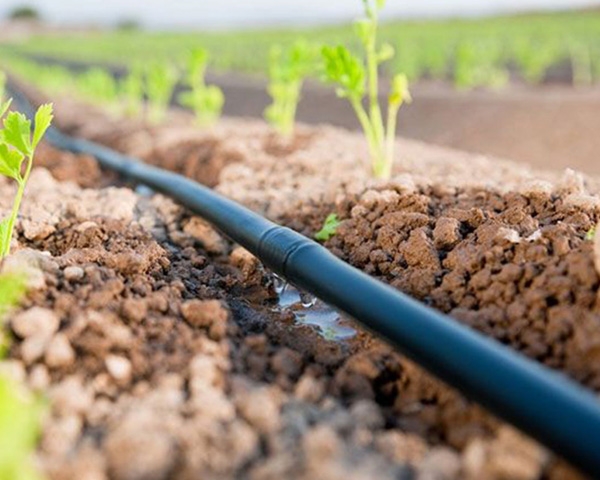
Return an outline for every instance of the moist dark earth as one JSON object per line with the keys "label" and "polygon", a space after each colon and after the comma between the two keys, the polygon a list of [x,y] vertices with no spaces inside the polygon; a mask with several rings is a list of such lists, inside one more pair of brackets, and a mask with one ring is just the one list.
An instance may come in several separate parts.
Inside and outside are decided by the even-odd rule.
{"label": "moist dark earth", "polygon": [[[297,323],[291,310],[278,308],[273,278],[254,257],[208,225],[161,196],[129,190],[118,178],[104,174],[92,158],[58,152],[46,146],[40,153],[18,231],[17,251],[4,268],[25,262],[32,271],[32,289],[21,309],[8,322],[15,337],[8,367],[51,400],[39,449],[39,462],[51,479],[339,478],[496,479],[581,478],[572,468],[426,373],[379,340],[362,331],[348,341],[328,341],[316,328]],[[598,391],[600,387],[599,279],[595,264],[594,243],[587,234],[600,219],[594,179],[569,172],[562,177],[520,170],[518,166],[401,142],[401,154],[415,158],[400,166],[390,183],[370,183],[361,167],[349,169],[348,151],[361,156],[359,137],[333,129],[302,126],[291,141],[278,140],[267,127],[251,121],[225,123],[208,132],[185,129],[178,113],[163,128],[112,119],[57,104],[57,123],[66,129],[194,178],[311,237],[329,213],[336,212],[343,223],[326,245],[337,256],[433,307]],[[479,178],[444,181],[461,175],[467,169],[476,177],[488,171],[484,186]],[[426,183],[418,168],[410,169],[420,160],[431,177]],[[428,169],[430,156],[445,166],[438,171]]]}

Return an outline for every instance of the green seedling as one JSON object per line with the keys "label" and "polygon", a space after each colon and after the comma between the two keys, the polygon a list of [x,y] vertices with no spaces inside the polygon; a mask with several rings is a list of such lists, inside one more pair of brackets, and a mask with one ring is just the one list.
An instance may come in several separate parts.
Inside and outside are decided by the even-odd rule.
{"label": "green seedling", "polygon": [[111,73],[99,68],[92,68],[76,77],[76,87],[80,94],[87,99],[99,104],[112,104],[116,103],[118,96],[117,82]]}
{"label": "green seedling", "polygon": [[157,63],[152,65],[147,69],[145,77],[145,91],[148,101],[148,117],[150,122],[155,124],[160,122],[165,118],[173,93],[173,91],[178,80],[178,76],[176,71],[171,65]]}
{"label": "green seedling", "polygon": [[314,236],[315,239],[319,241],[327,241],[337,233],[338,228],[341,223],[338,218],[337,214],[333,213],[328,215],[320,231],[317,232]]}
{"label": "green seedling", "polygon": [[300,98],[302,88],[305,77],[313,71],[315,55],[310,47],[306,42],[299,41],[286,50],[278,46],[271,47],[269,58],[269,79],[268,92],[272,99],[272,104],[267,107],[264,113],[266,119],[283,137],[289,137],[293,132],[297,108]]}
{"label": "green seedling", "polygon": [[489,87],[495,89],[503,88],[509,81],[509,75],[507,70],[502,66],[501,49],[498,44],[491,42],[463,42],[457,46],[454,69],[454,84],[458,89],[467,90],[479,87]]}
{"label": "green seedling", "polygon": [[[13,180],[17,183],[17,191],[10,216],[0,221],[0,260],[10,253],[10,245],[17,217],[27,182],[31,172],[36,148],[50,125],[53,117],[52,112],[52,104],[46,104],[39,107],[35,115],[34,127],[32,132],[31,123],[22,113],[11,111],[4,117],[3,128],[0,132],[0,174]],[[10,105],[10,100],[0,107],[0,119],[4,116]]]}
{"label": "green seedling", "polygon": [[[357,22],[356,29],[365,52],[364,61],[350,52],[347,47],[340,45],[336,47],[326,46],[322,48],[325,81],[337,85],[336,93],[339,97],[348,99],[355,112],[367,138],[372,164],[373,173],[376,178],[388,179],[391,175],[394,158],[394,150],[397,114],[403,103],[411,101],[406,74],[394,75],[388,99],[388,109],[387,122],[385,127],[381,108],[378,101],[379,89],[378,68],[380,64],[394,57],[394,48],[387,43],[379,47],[377,41],[378,15],[385,4],[385,0],[363,0],[366,14],[366,18]],[[363,105],[363,98],[367,94],[368,112]]]}
{"label": "green seedling", "polygon": [[128,117],[137,117],[142,111],[144,103],[144,83],[143,70],[138,66],[134,66],[126,76],[118,82],[119,97],[120,97],[124,115]]}
{"label": "green seedling", "polygon": [[181,93],[178,98],[179,102],[184,106],[191,108],[194,112],[198,123],[203,126],[212,124],[220,117],[225,100],[222,90],[218,87],[214,85],[207,85],[205,80],[206,70],[209,58],[207,50],[203,49],[195,49],[191,54],[188,63],[188,69],[185,81],[190,90]]}
{"label": "green seedling", "polygon": [[[21,385],[4,374],[0,372],[0,480],[37,480],[41,478],[35,468],[32,459],[40,429],[40,416],[43,410],[43,403],[29,392]],[[9,337],[4,332],[3,321],[8,310],[19,302],[25,291],[25,283],[21,277],[10,275],[0,275],[0,362],[5,355]]]}
{"label": "green seedling", "polygon": [[0,480],[37,480],[41,478],[32,460],[40,430],[40,418],[44,408],[43,402],[25,389],[25,387],[6,375],[0,373]]}
{"label": "green seedling", "polygon": [[593,241],[595,237],[596,233],[596,227],[592,227],[586,232],[585,239],[588,241]]}

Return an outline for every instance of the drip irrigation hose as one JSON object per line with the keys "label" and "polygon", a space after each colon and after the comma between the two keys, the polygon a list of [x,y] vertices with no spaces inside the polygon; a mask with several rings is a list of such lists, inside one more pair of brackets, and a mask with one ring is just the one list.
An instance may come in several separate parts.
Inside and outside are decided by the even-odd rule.
{"label": "drip irrigation hose", "polygon": [[[499,343],[422,304],[343,262],[317,243],[285,227],[279,226],[244,207],[183,176],[151,166],[89,141],[67,136],[52,127],[47,131],[46,140],[58,149],[94,156],[102,167],[115,171],[127,180],[147,186],[170,197],[211,223],[233,240],[250,251],[266,266],[292,283],[353,317],[369,330],[381,336],[407,356],[436,376],[482,405],[500,418],[511,423],[592,476],[600,475],[600,404],[591,391]],[[26,113],[33,119],[31,104],[16,91],[15,100],[22,104]]]}

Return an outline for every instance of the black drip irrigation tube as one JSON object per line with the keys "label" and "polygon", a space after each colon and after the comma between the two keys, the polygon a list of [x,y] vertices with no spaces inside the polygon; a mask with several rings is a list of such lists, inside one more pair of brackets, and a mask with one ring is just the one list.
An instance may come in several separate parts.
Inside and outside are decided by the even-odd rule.
{"label": "black drip irrigation tube", "polygon": [[[600,403],[591,391],[509,348],[422,304],[343,262],[317,243],[285,227],[279,226],[246,208],[183,176],[151,166],[89,141],[66,136],[53,127],[47,131],[46,140],[58,149],[95,156],[101,166],[116,172],[128,181],[145,185],[168,196],[211,223],[233,240],[250,251],[268,267],[291,283],[307,291],[354,318],[370,331],[384,338],[408,357],[448,384],[456,388],[500,418],[511,423],[593,477],[600,476]],[[15,98],[32,119],[33,110],[27,99],[15,91]]]}

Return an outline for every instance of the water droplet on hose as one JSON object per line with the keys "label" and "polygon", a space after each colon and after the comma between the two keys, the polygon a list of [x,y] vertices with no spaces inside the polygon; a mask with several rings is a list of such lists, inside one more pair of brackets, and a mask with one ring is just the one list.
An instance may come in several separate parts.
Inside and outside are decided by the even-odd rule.
{"label": "water droplet on hose", "polygon": [[279,276],[275,274],[273,274],[273,283],[275,292],[279,295],[280,295],[285,292],[285,291],[288,285],[286,280]]}

